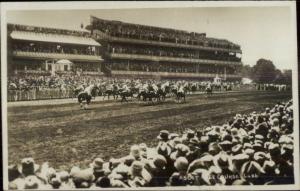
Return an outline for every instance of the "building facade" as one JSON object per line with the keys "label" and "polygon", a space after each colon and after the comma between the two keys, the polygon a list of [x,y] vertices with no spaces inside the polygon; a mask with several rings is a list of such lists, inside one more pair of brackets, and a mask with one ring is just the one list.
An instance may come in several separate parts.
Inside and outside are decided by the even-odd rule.
{"label": "building facade", "polygon": [[102,70],[114,77],[122,76],[127,77],[131,76],[150,78],[180,78],[203,79],[211,79],[218,76],[226,80],[240,80],[241,76],[238,75],[238,71],[242,64],[241,59],[242,52],[240,46],[224,39],[208,38],[205,33],[197,33],[171,29],[133,24],[116,21],[104,20],[91,16],[91,25],[86,28],[91,31],[93,38],[99,42],[103,47],[102,56],[104,60]]}
{"label": "building facade", "polygon": [[92,72],[100,71],[102,59],[100,55],[100,51],[101,47],[100,44],[90,37],[90,33],[87,31],[76,31],[42,27],[21,25],[12,24],[8,24],[8,40],[7,38],[8,46],[8,72],[12,74],[23,73],[51,74],[56,73]]}

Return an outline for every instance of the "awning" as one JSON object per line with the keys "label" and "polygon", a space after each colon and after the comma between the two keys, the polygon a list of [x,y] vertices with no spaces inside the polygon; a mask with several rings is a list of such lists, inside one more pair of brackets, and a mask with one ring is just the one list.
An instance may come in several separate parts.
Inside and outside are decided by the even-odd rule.
{"label": "awning", "polygon": [[19,40],[35,41],[44,42],[64,43],[69,44],[85,45],[94,46],[101,46],[98,42],[91,38],[85,37],[73,36],[67,35],[51,34],[41,33],[22,31],[13,31],[11,34],[11,38]]}
{"label": "awning", "polygon": [[62,59],[60,60],[59,60],[55,63],[60,64],[71,64],[72,62],[66,59]]}

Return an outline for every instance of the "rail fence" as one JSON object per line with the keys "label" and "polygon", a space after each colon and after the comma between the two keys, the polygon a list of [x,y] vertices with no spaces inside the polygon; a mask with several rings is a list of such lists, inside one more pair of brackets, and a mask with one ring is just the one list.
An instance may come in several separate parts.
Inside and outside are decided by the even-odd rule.
{"label": "rail fence", "polygon": [[[54,99],[75,98],[74,93],[72,89],[67,89],[63,90],[58,88],[42,88],[44,89],[36,88],[32,88],[34,89],[26,90],[8,90],[7,99],[8,102],[21,101],[39,100]],[[253,85],[237,85],[232,87],[232,90],[235,91],[272,91],[274,89],[270,89]],[[284,90],[276,90],[279,91],[289,91],[290,87],[289,86]],[[221,91],[225,91],[222,87]]]}
{"label": "rail fence", "polygon": [[19,101],[41,100],[50,99],[57,99],[70,98],[74,97],[74,93],[72,89],[60,90],[62,89],[56,88],[51,88],[43,89],[33,88],[35,89],[25,90],[8,90],[7,99],[8,102]]}

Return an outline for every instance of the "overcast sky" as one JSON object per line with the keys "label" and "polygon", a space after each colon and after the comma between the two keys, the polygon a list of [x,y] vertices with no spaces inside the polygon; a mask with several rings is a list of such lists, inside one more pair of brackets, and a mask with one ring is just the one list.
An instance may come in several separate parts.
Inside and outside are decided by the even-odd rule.
{"label": "overcast sky", "polygon": [[291,19],[291,7],[224,7],[214,8],[172,8],[131,9],[117,9],[77,10],[49,11],[45,10],[41,11],[11,11],[7,12],[7,22],[12,23],[72,29],[79,29],[82,22],[85,26],[89,23],[90,15],[105,19],[116,20],[133,23],[178,29],[202,33],[206,33],[208,37],[224,38],[240,45],[243,51],[242,60],[244,64],[254,65],[259,58],[271,59],[278,69],[292,69],[293,55],[291,55],[295,47],[292,28],[293,23]]}

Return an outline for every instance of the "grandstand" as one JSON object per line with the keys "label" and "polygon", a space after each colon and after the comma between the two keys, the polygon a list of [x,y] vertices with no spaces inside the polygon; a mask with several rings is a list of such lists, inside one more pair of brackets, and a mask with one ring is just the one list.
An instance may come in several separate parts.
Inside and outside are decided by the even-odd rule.
{"label": "grandstand", "polygon": [[56,73],[67,74],[78,73],[99,74],[102,59],[99,53],[101,45],[93,39],[91,37],[88,31],[84,30],[80,31],[76,31],[52,28],[41,27],[12,24],[8,24],[8,72],[11,74],[18,74],[27,73],[41,75],[48,75]]}
{"label": "grandstand", "polygon": [[103,51],[102,56],[104,60],[102,71],[115,77],[121,76],[125,77],[134,76],[138,77],[168,79],[177,78],[208,79],[210,80],[217,75],[223,79],[228,80],[239,80],[242,78],[238,74],[238,70],[242,64],[241,59],[242,52],[240,46],[224,39],[208,38],[205,33],[198,33],[143,25],[133,24],[117,21],[104,20],[91,16],[91,24],[85,28],[90,30],[92,35],[103,47]]}

